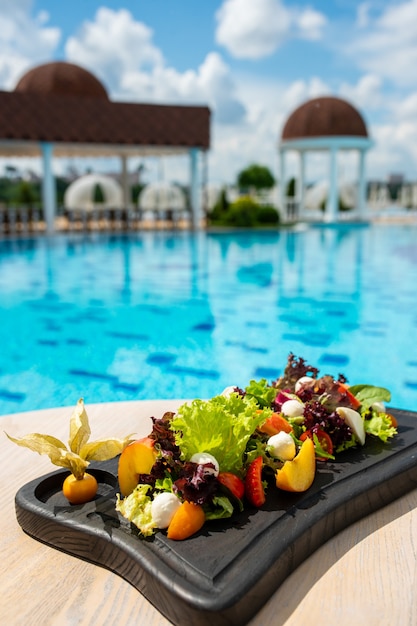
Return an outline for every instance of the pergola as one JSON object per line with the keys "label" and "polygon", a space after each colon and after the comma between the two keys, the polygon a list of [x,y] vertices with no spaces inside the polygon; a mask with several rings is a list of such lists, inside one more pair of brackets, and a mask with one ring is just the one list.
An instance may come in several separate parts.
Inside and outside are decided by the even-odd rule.
{"label": "pergola", "polygon": [[299,215],[303,218],[305,211],[305,195],[306,185],[305,174],[307,153],[313,151],[325,151],[329,153],[329,192],[325,209],[324,218],[325,222],[337,222],[339,218],[338,213],[338,203],[337,156],[339,151],[348,150],[354,150],[359,152],[358,167],[357,215],[360,219],[364,219],[366,192],[365,169],[365,156],[367,151],[374,143],[369,139],[365,122],[357,109],[344,100],[334,97],[320,97],[306,102],[294,111],[285,123],[279,144],[280,164],[280,184],[281,208],[286,207],[285,188],[285,156],[290,151],[296,151],[300,157],[300,166],[297,193],[299,205]]}
{"label": "pergola", "polygon": [[26,73],[19,81],[13,92],[0,91],[0,156],[18,156],[41,157],[43,166],[42,198],[46,223],[48,232],[53,232],[56,212],[56,192],[52,168],[53,157],[88,157],[119,156],[121,160],[122,179],[125,206],[129,201],[127,158],[135,156],[153,156],[190,154],[190,195],[194,228],[199,226],[201,214],[199,186],[200,182],[198,159],[199,153],[206,153],[210,146],[210,109],[205,106],[190,106],[111,102],[102,83],[91,73],[77,65],[59,61],[37,66]]}

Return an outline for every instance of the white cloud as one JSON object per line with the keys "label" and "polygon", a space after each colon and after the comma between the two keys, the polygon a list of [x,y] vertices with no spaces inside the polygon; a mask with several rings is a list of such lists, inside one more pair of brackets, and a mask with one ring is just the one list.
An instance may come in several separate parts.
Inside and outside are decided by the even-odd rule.
{"label": "white cloud", "polygon": [[[246,75],[238,77],[238,94],[244,102],[248,112],[244,122],[233,128],[213,128],[213,148],[210,158],[210,173],[215,182],[234,182],[239,171],[253,162],[260,163],[269,167],[277,178],[278,174],[278,145],[283,127],[289,115],[300,105],[311,98],[331,93],[327,84],[315,76],[308,81],[299,80],[289,84],[268,81],[260,78],[254,78]],[[288,172],[297,171],[298,159],[294,158],[294,166],[292,170],[291,153],[288,163]]]}
{"label": "white cloud", "polygon": [[369,14],[371,6],[369,2],[362,2],[357,8],[356,24],[358,28],[364,28],[368,26],[369,22]]}
{"label": "white cloud", "polygon": [[152,43],[153,31],[142,23],[135,21],[130,12],[125,9],[121,9],[117,11],[102,7],[97,10],[94,21],[84,22],[77,34],[69,38],[66,44],[66,54],[69,60],[94,69],[95,73],[105,82],[108,89],[114,93],[120,91],[125,75],[128,82],[130,73],[147,73],[164,64],[162,52]]}
{"label": "white cloud", "polygon": [[237,124],[242,120],[245,114],[245,107],[236,95],[236,86],[230,70],[217,53],[211,53],[206,58],[200,69],[199,80],[202,86],[202,90],[207,96],[207,100],[212,103],[215,111],[216,121],[220,123],[231,124]]}
{"label": "white cloud", "polygon": [[217,53],[210,53],[196,70],[189,70],[181,74],[172,68],[158,66],[149,74],[138,71],[130,71],[123,75],[121,87],[125,97],[143,99],[150,101],[161,102],[197,104],[207,105],[211,107],[218,123],[225,124],[236,124],[245,116],[245,108],[236,95],[236,87],[229,68]]}
{"label": "white cloud", "polygon": [[417,118],[417,92],[414,92],[400,102],[396,104],[395,110],[399,119],[414,122],[416,122]]}
{"label": "white cloud", "polygon": [[[66,49],[69,60],[89,68],[101,78],[114,99],[135,99],[152,102],[207,104],[212,107],[218,123],[236,123],[245,116],[245,108],[237,98],[233,79],[230,70],[217,53],[209,53],[201,65],[196,70],[191,69],[182,73],[166,65],[162,53],[153,43],[151,30],[143,24],[134,20],[130,12],[124,9],[114,11],[106,8],[102,8],[97,11],[94,22],[86,22],[77,35],[70,38],[67,43]],[[113,46],[107,45],[110,39]]]}
{"label": "white cloud", "polygon": [[38,62],[42,62],[48,60],[58,45],[61,33],[59,28],[47,26],[49,16],[44,10],[31,17],[32,0],[16,0],[12,2],[3,0],[0,4],[1,17],[0,40],[0,87],[7,89],[13,89],[17,81],[26,70]]}
{"label": "white cloud", "polygon": [[369,178],[374,178],[381,179],[381,171],[386,173],[386,176],[391,173],[398,172],[404,174],[407,179],[414,181],[416,180],[415,169],[415,163],[417,163],[417,127],[415,123],[395,123],[376,125],[373,128],[373,138],[377,147],[370,151],[367,160],[367,170]]}
{"label": "white cloud", "polygon": [[308,7],[304,10],[288,8],[279,0],[226,0],[216,14],[217,24],[216,39],[218,43],[226,48],[235,58],[258,59],[271,55],[290,37],[296,36],[305,39],[317,40],[321,37],[323,28],[327,21],[324,15]]}
{"label": "white cloud", "polygon": [[289,84],[284,87],[280,96],[282,106],[286,118],[298,107],[305,102],[313,98],[329,95],[332,95],[332,89],[321,78],[313,76],[308,81],[300,80],[295,81]]}
{"label": "white cloud", "polygon": [[217,13],[216,17],[218,22],[216,37],[217,42],[222,45],[238,58],[247,58],[256,59],[272,54],[287,37],[291,24],[291,14],[278,0],[258,0],[254,2],[250,0],[226,0]]}
{"label": "white cloud", "polygon": [[304,10],[294,16],[296,25],[298,27],[299,35],[302,38],[312,40],[317,40],[321,39],[323,29],[327,23],[327,19],[323,14],[308,7]]}
{"label": "white cloud", "polygon": [[417,0],[409,0],[401,3],[391,3],[378,18],[373,21],[368,19],[367,23],[368,27],[350,45],[348,54],[354,58],[359,67],[368,72],[375,73],[384,78],[388,79],[398,85],[417,85],[417,75],[415,69],[417,65]]}
{"label": "white cloud", "polygon": [[341,85],[339,91],[340,96],[348,100],[355,106],[363,111],[379,108],[383,102],[383,97],[381,93],[382,83],[381,77],[375,74],[368,74],[361,76],[355,86],[344,82]]}

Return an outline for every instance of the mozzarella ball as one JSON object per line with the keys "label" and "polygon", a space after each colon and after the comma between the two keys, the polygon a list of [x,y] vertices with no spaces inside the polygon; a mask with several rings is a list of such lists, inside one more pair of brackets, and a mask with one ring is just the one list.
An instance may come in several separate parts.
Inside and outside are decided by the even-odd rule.
{"label": "mozzarella ball", "polygon": [[345,421],[349,426],[355,435],[358,439],[361,445],[365,445],[366,434],[364,426],[364,422],[360,414],[356,411],[350,408],[346,407],[337,407],[336,411]]}
{"label": "mozzarella ball", "polygon": [[213,474],[217,477],[219,473],[219,466],[218,462],[214,456],[209,453],[203,452],[201,453],[196,453],[191,457],[190,461],[200,465],[211,464],[215,467],[211,468],[205,468],[205,474]]}
{"label": "mozzarella ball", "polygon": [[385,404],[383,402],[377,401],[379,402],[375,402],[372,404],[372,408],[381,413],[384,413],[386,410]]}
{"label": "mozzarella ball", "polygon": [[289,400],[283,403],[281,407],[281,411],[285,416],[290,417],[298,417],[303,415],[304,411],[304,405],[301,401],[292,399],[294,400]]}
{"label": "mozzarella ball", "polygon": [[151,504],[151,515],[157,527],[163,529],[168,527],[177,509],[181,506],[181,502],[175,494],[168,492],[163,492],[156,495]]}
{"label": "mozzarella ball", "polygon": [[296,448],[295,443],[291,435],[281,430],[280,432],[272,436],[268,439],[267,446],[267,451],[273,456],[283,461],[292,460],[295,456],[296,452]]}
{"label": "mozzarella ball", "polygon": [[225,388],[221,394],[222,396],[229,397],[235,391],[236,387],[237,386],[229,386]]}
{"label": "mozzarella ball", "polygon": [[315,379],[311,377],[308,376],[304,376],[302,377],[296,381],[295,386],[295,392],[298,392],[304,385],[311,384],[315,382]]}

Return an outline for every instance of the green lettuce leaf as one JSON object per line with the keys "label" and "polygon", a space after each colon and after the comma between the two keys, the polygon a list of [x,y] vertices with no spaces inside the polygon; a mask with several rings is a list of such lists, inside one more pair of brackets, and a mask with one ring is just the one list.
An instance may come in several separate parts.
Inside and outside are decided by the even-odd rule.
{"label": "green lettuce leaf", "polygon": [[374,402],[390,402],[391,398],[391,394],[389,390],[385,388],[369,385],[362,384],[360,385],[353,385],[349,387],[349,391],[360,401],[362,410],[366,410],[370,408]]}
{"label": "green lettuce leaf", "polygon": [[260,406],[265,407],[270,407],[275,399],[278,392],[276,388],[270,386],[265,378],[263,378],[257,381],[253,380],[250,381],[249,385],[245,387],[245,391],[249,396],[253,396],[257,401]]}
{"label": "green lettuce leaf", "polygon": [[151,487],[148,485],[139,484],[130,495],[122,499],[117,493],[116,510],[122,514],[125,518],[137,526],[143,536],[149,536],[153,534],[156,528],[151,512],[152,500],[147,494]]}
{"label": "green lettuce leaf", "polygon": [[366,434],[374,435],[386,443],[388,439],[392,437],[397,433],[397,429],[391,425],[392,423],[388,415],[384,413],[374,411],[372,417],[364,420],[364,425]]}
{"label": "green lettuce leaf", "polygon": [[194,453],[207,452],[211,454],[217,459],[221,471],[227,471],[240,474],[242,470],[243,456],[248,441],[258,426],[263,423],[272,412],[269,408],[259,412],[259,406],[254,398],[239,395],[233,392],[230,396],[216,396],[209,400],[196,399],[181,406],[172,420],[171,427],[174,431],[176,443],[180,448],[184,459],[189,460]]}
{"label": "green lettuce leaf", "polygon": [[230,518],[234,512],[234,508],[232,504],[229,499],[225,496],[215,496],[212,501],[210,506],[204,506],[204,510],[206,518],[206,520],[210,520]]}

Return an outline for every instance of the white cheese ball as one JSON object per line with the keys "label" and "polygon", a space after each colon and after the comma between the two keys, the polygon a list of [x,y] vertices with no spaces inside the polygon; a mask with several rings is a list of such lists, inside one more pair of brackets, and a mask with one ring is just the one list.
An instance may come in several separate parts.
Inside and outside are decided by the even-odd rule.
{"label": "white cheese ball", "polygon": [[273,456],[283,461],[292,460],[295,456],[296,452],[296,448],[295,443],[291,435],[281,430],[280,432],[272,436],[268,439],[267,446],[267,451]]}
{"label": "white cheese ball", "polygon": [[346,407],[337,407],[336,411],[345,421],[349,426],[359,441],[361,445],[365,445],[366,434],[363,420],[360,414],[356,411],[350,408]]}
{"label": "white cheese ball", "polygon": [[304,411],[304,404],[300,401],[292,399],[293,400],[288,400],[281,405],[281,411],[285,416],[290,417],[298,417],[303,415]]}
{"label": "white cheese ball", "polygon": [[236,386],[229,386],[225,388],[221,394],[223,396],[228,397],[233,393],[235,392]]}
{"label": "white cheese ball", "polygon": [[302,377],[296,381],[295,386],[295,391],[298,392],[305,384],[309,385],[315,382],[315,379],[309,376],[304,376]]}
{"label": "white cheese ball", "polygon": [[217,477],[219,473],[219,464],[215,457],[209,453],[205,452],[196,453],[191,457],[190,461],[200,465],[211,464],[215,467],[211,468],[205,468],[205,474],[213,474]]}
{"label": "white cheese ball", "polygon": [[377,412],[384,413],[386,410],[385,404],[383,402],[377,401],[379,402],[375,402],[372,404],[372,408],[376,410]]}
{"label": "white cheese ball", "polygon": [[175,494],[168,492],[163,492],[156,495],[151,504],[151,514],[154,522],[158,528],[163,529],[168,527],[177,509],[181,506],[181,502]]}

